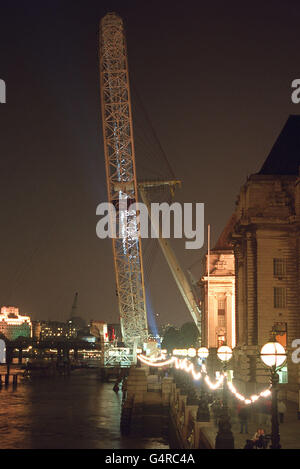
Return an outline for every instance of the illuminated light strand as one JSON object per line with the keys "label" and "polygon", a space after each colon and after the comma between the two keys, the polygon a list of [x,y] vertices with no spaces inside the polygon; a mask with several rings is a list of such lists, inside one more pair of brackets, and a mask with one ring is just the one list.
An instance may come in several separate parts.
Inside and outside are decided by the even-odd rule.
{"label": "illuminated light strand", "polygon": [[192,373],[193,377],[195,380],[199,380],[202,376],[201,370],[200,372],[196,372],[193,368],[192,370]]}
{"label": "illuminated light strand", "polygon": [[166,360],[163,362],[157,363],[150,360],[148,358],[141,355],[138,355],[137,358],[143,363],[149,366],[162,367],[171,364],[173,361],[173,357],[170,359]]}
{"label": "illuminated light strand", "polygon": [[234,386],[231,382],[227,382],[227,385],[230,390],[235,396],[238,399],[242,401],[247,405],[252,404],[257,401],[260,397],[267,397],[271,395],[271,393],[270,388],[263,391],[258,395],[254,395],[250,396],[250,398],[251,399],[247,398],[238,392]]}
{"label": "illuminated light strand", "polygon": [[210,389],[215,390],[219,388],[223,382],[224,378],[224,375],[222,374],[215,383],[212,383],[208,375],[204,378],[206,382]]}
{"label": "illuminated light strand", "polygon": [[164,360],[166,359],[166,355],[162,353],[159,357],[149,357],[149,360],[152,362],[156,362],[160,360]]}
{"label": "illuminated light strand", "polygon": [[195,380],[199,380],[202,376],[202,372],[197,372],[195,371],[193,363],[189,362],[189,365],[187,362],[187,358],[181,359],[176,358],[178,357],[173,357],[173,361],[175,362],[175,366],[177,369],[181,369],[187,372],[187,373],[191,372]]}
{"label": "illuminated light strand", "polygon": [[270,390],[272,386],[270,385],[271,386],[267,389],[261,392],[260,395],[262,397],[267,397],[271,395],[271,390]]}
{"label": "illuminated light strand", "polygon": [[[214,384],[210,379],[207,373],[206,368],[203,363],[200,372],[195,372],[194,365],[185,357],[184,359],[180,359],[176,357],[172,357],[169,359],[162,362],[156,363],[161,358],[165,358],[165,355],[162,355],[153,361],[142,355],[138,355],[137,358],[143,363],[149,366],[163,367],[172,364],[170,363],[175,363],[176,369],[180,369],[192,374],[195,380],[198,380],[202,378],[202,375],[206,375],[204,379],[207,384],[211,390],[215,390],[219,388],[222,384],[227,373],[225,374],[221,374]],[[229,381],[227,381],[227,387],[236,398],[241,401],[248,405],[252,404],[262,397],[265,398],[271,395],[271,384],[268,389],[263,390],[259,395],[253,395],[249,398],[247,398],[237,391],[234,385]]]}

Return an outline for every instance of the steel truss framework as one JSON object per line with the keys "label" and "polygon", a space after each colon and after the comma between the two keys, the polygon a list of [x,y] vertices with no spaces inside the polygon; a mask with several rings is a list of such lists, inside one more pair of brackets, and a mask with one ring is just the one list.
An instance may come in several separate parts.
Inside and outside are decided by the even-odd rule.
{"label": "steel truss framework", "polygon": [[[141,244],[141,239],[138,234],[134,236],[134,229],[137,234],[136,211],[127,209],[131,202],[137,202],[137,186],[132,121],[128,68],[126,43],[122,18],[113,13],[108,13],[100,22],[100,81],[103,133],[108,195],[108,201],[114,204],[117,211],[117,234],[121,236],[113,239],[113,250],[121,327],[124,343],[129,344],[135,342],[140,344],[147,338],[148,332]],[[125,226],[134,227],[133,234],[129,233]],[[126,210],[120,210],[120,202],[125,204]],[[127,225],[122,223],[122,217],[127,219]]]}

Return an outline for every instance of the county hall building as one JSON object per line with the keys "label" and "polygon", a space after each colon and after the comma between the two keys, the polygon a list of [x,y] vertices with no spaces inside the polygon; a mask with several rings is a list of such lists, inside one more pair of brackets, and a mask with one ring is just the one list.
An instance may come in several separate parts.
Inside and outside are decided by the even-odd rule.
{"label": "county hall building", "polygon": [[[235,211],[216,246],[210,253],[210,274],[208,279],[207,272],[207,260],[205,272],[200,282],[203,288],[203,326],[206,345],[216,348],[220,343],[218,336],[225,338],[224,342],[234,348],[234,356],[232,363],[234,380],[240,391],[249,393],[259,391],[268,382],[268,374],[259,357],[260,348],[273,336],[288,350],[288,362],[279,374],[281,389],[289,399],[297,401],[300,380],[299,365],[292,362],[291,357],[293,340],[300,337],[300,200],[300,116],[292,115],[288,119],[272,149],[259,172],[250,176],[242,187],[238,196]],[[224,326],[220,335],[221,321]],[[234,294],[234,302],[229,301]]]}

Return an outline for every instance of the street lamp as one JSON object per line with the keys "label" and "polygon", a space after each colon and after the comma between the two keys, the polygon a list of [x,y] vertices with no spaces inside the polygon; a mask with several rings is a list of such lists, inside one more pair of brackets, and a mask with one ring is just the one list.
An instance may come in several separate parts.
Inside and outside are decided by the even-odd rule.
{"label": "street lamp", "polygon": [[205,347],[200,347],[198,350],[198,356],[201,360],[205,360],[208,356],[209,354],[209,350]]}
{"label": "street lamp", "polygon": [[232,349],[228,346],[221,346],[217,351],[217,355],[223,364],[224,379],[223,382],[223,403],[220,420],[219,421],[219,429],[216,437],[215,448],[218,449],[234,449],[234,440],[233,435],[231,429],[231,425],[230,418],[228,410],[227,393],[227,380],[226,373],[227,365],[229,361],[232,357]]}
{"label": "street lamp", "polygon": [[224,364],[232,358],[232,350],[229,346],[223,345],[225,346],[220,346],[217,351],[217,355],[218,357]]}
{"label": "street lamp", "polygon": [[282,367],[285,362],[287,357],[286,352],[283,346],[276,341],[272,341],[265,344],[262,348],[260,354],[261,359],[265,365],[267,365],[270,369],[271,374],[272,396],[272,430],[271,434],[272,442],[271,449],[281,449],[280,440],[277,403],[278,387],[279,377],[277,371]]}

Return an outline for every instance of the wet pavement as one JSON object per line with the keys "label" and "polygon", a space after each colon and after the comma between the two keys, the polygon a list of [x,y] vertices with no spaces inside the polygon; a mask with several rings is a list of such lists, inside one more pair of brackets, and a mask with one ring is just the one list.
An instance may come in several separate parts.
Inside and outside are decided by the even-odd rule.
{"label": "wet pavement", "polygon": [[120,414],[122,395],[120,391],[117,395],[112,389],[114,383],[102,383],[96,370],[77,370],[67,377],[42,377],[20,384],[16,391],[12,391],[11,385],[7,390],[3,387],[0,393],[0,448],[15,449],[77,449],[132,449],[137,448],[164,449],[169,447],[167,441],[155,431],[151,435],[151,422],[146,437],[137,438],[136,435],[126,437],[120,436]]}

